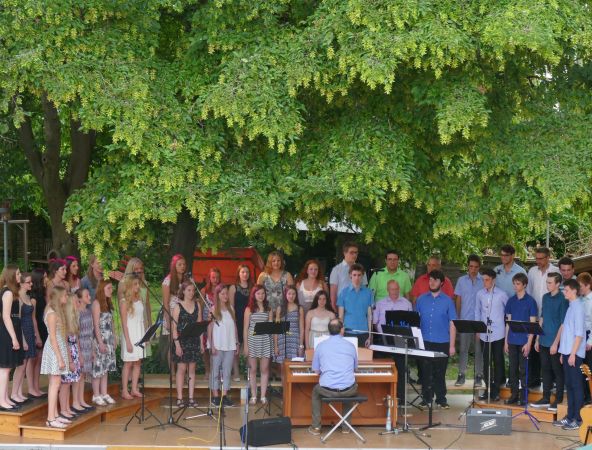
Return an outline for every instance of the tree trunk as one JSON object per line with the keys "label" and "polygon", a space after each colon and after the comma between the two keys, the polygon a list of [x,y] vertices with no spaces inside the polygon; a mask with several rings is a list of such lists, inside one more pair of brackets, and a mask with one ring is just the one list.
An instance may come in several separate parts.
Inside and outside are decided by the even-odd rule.
{"label": "tree trunk", "polygon": [[[178,215],[171,241],[171,256],[178,253],[182,254],[185,258],[187,262],[187,271],[191,273],[192,269],[193,255],[198,239],[197,227],[198,223],[197,219],[192,217],[187,209],[184,207]],[[166,271],[168,274],[169,268],[168,263],[167,261]]]}
{"label": "tree trunk", "polygon": [[59,114],[54,104],[44,94],[41,100],[43,116],[43,146],[39,145],[35,138],[30,117],[28,115],[19,128],[19,143],[27,158],[32,173],[42,189],[45,202],[47,206],[52,232],[52,248],[62,256],[78,253],[76,238],[67,232],[63,219],[63,214],[67,200],[74,190],[81,187],[88,177],[91,155],[95,145],[95,134],[81,131],[79,122],[71,120],[70,124],[71,154],[65,176],[60,177],[62,130]]}

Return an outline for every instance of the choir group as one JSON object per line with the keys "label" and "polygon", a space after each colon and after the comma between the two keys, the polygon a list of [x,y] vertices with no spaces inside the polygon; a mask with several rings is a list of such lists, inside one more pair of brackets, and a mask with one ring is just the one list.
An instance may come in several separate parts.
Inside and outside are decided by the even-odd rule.
{"label": "choir group", "polygon": [[[242,351],[247,360],[251,393],[250,404],[266,404],[270,373],[286,359],[304,355],[305,349],[312,348],[316,337],[328,335],[329,320],[338,317],[344,321],[346,335],[355,336],[360,346],[368,346],[374,339],[370,333],[381,332],[387,310],[415,310],[420,313],[422,334],[427,348],[454,355],[456,334],[452,321],[456,318],[487,321],[488,333],[476,336],[460,335],[459,386],[464,383],[469,347],[475,344],[477,382],[483,377],[494,401],[504,380],[504,352],[510,356],[511,403],[521,403],[528,382],[523,365],[527,356],[540,353],[544,398],[534,406],[555,408],[562,401],[564,381],[568,389],[569,415],[555,424],[572,429],[580,423],[579,408],[584,397],[579,367],[592,347],[590,335],[592,306],[592,277],[586,274],[573,278],[573,261],[563,258],[559,267],[550,266],[548,249],[537,249],[537,265],[528,273],[513,261],[515,250],[510,246],[501,247],[502,265],[480,271],[481,261],[475,254],[468,257],[467,274],[459,279],[455,288],[440,270],[440,259],[434,256],[427,261],[427,272],[412,283],[407,273],[399,267],[399,253],[393,249],[385,253],[386,267],[374,272],[368,284],[365,269],[357,263],[358,245],[349,241],[343,245],[343,261],[332,269],[327,286],[320,262],[308,259],[295,280],[286,269],[282,253],[272,251],[256,281],[248,266],[239,263],[234,284],[223,285],[219,269],[210,269],[205,286],[200,291],[187,273],[187,263],[182,255],[174,255],[162,284],[163,324],[159,349],[176,379],[177,406],[197,407],[194,396],[196,363],[202,359],[212,392],[212,405],[233,405],[228,393],[232,381],[240,381],[239,356]],[[150,347],[136,346],[151,324],[150,293],[144,275],[143,261],[133,257],[119,276],[104,277],[101,262],[90,256],[86,274],[81,278],[81,265],[75,256],[51,261],[48,271],[41,269],[22,274],[16,265],[5,266],[0,277],[2,316],[0,323],[0,410],[15,411],[32,398],[48,397],[48,427],[65,428],[79,415],[96,408],[84,401],[84,382],[91,380],[94,406],[116,403],[108,393],[108,373],[117,370],[115,350],[119,344],[122,363],[122,399],[143,396],[138,384],[142,359],[150,355]],[[446,361],[420,366],[424,405],[431,402],[434,394],[439,405],[447,408],[445,383]],[[542,337],[513,335],[505,326],[505,319],[540,321],[545,333]],[[288,321],[290,331],[284,336],[254,334],[257,322]],[[196,338],[183,332],[190,324],[208,321],[207,332]],[[48,376],[47,395],[39,387],[39,374]],[[116,329],[113,312],[115,302],[119,307],[120,330]],[[550,404],[552,386],[557,390],[554,403]],[[258,366],[260,375],[259,398],[256,378]],[[396,357],[398,371],[407,370]],[[189,385],[186,399],[183,392],[186,378]],[[27,395],[22,392],[25,378],[28,384]],[[112,281],[120,280],[115,295]],[[486,368],[492,366],[491,383]]]}

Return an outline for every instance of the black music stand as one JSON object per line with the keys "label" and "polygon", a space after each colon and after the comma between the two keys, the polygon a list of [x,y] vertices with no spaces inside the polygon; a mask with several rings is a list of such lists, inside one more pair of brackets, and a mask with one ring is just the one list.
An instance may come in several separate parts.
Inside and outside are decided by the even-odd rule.
{"label": "black music stand", "polygon": [[[544,333],[538,322],[522,321],[507,321],[506,323],[512,332],[519,334],[543,335]],[[528,411],[528,386],[523,386],[524,400],[524,410],[512,417],[512,420],[522,415],[526,415],[531,421],[537,430],[540,431],[539,425],[540,421]],[[529,359],[527,355],[526,359],[525,370],[525,379],[528,380]],[[525,384],[529,384],[527,380]]]}
{"label": "black music stand", "polygon": [[[487,333],[487,326],[484,322],[480,321],[468,320],[452,320],[453,323],[456,329],[457,333],[466,334]],[[472,399],[470,403],[464,410],[460,415],[459,418],[467,414],[468,411],[475,406],[475,395],[476,385],[475,381],[476,375],[475,368],[474,373],[472,391]],[[477,356],[475,354],[475,359]]]}
{"label": "black music stand", "polygon": [[[278,322],[259,322],[255,324],[253,335],[269,335],[271,340],[271,335],[286,335],[290,328],[290,323],[286,321],[282,321]],[[268,388],[270,395],[269,402],[268,400],[267,405],[261,405],[255,412],[256,415],[262,408],[264,411],[264,418],[266,414],[271,416],[271,401],[273,397],[274,389],[268,383]],[[273,344],[272,347],[273,350]]]}
{"label": "black music stand", "polygon": [[[162,319],[159,315],[155,323],[150,327],[148,329],[140,341],[134,345],[142,348],[141,373],[141,392],[142,394],[140,407],[135,411],[126,424],[123,431],[127,431],[129,425],[134,418],[138,419],[138,423],[141,424],[152,417],[158,422],[159,426],[163,425],[161,421],[157,418],[149,408],[145,407],[145,380],[144,361],[146,356],[145,353],[145,344],[149,343],[149,342],[156,333],[161,324]],[[150,413],[145,418],[145,412]]]}
{"label": "black music stand", "polygon": [[[414,311],[402,311],[386,311],[385,318],[386,326],[395,327],[397,328],[392,330],[394,334],[405,336],[412,336],[411,331],[411,327],[420,328],[420,317],[418,312]],[[415,392],[416,396],[409,404],[419,410],[422,410],[415,403],[421,399],[421,394],[413,382],[409,381],[409,383]],[[416,340],[406,342],[400,342],[400,345],[394,344],[398,347],[403,347],[410,344],[410,348],[417,348],[418,344]],[[405,360],[405,370],[407,374],[407,380],[411,379],[409,375],[408,357]],[[416,361],[418,366],[418,379],[420,374],[420,361]],[[410,331],[405,332],[402,328],[406,328]]]}

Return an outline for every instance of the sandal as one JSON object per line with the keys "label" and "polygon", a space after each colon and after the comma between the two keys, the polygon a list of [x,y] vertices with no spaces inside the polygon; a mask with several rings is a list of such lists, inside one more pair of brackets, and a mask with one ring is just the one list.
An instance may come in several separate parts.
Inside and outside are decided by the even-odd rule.
{"label": "sandal", "polygon": [[197,408],[197,402],[192,398],[191,397],[188,401],[187,406],[190,408]]}
{"label": "sandal", "polygon": [[46,422],[46,426],[52,428],[64,429],[67,425],[57,419],[53,419],[55,420],[47,420]]}
{"label": "sandal", "polygon": [[182,408],[186,407],[186,405],[183,399],[178,399],[177,398],[176,405],[178,408]]}
{"label": "sandal", "polygon": [[60,415],[57,417],[56,417],[55,421],[57,421],[63,424],[71,424],[72,422],[72,421]]}

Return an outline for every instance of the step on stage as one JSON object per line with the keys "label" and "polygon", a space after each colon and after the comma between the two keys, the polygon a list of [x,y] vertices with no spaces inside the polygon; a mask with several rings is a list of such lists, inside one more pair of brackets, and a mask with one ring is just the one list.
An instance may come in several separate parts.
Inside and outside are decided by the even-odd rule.
{"label": "step on stage", "polygon": [[[210,417],[187,420],[181,417],[180,424],[189,428],[192,433],[173,427],[144,429],[157,423],[153,418],[140,425],[136,420],[131,422],[128,431],[124,431],[124,426],[139,405],[139,400],[124,401],[116,393],[116,388],[110,388],[111,393],[117,401],[116,405],[100,408],[84,416],[64,430],[57,430],[45,427],[46,403],[40,400],[31,403],[19,413],[0,413],[0,448],[28,448],[42,449],[90,446],[89,450],[110,448],[139,450],[145,448],[219,448],[217,422]],[[418,437],[411,432],[381,436],[384,426],[356,426],[368,441],[364,444],[353,438],[352,434],[334,433],[325,444],[321,444],[319,437],[308,434],[306,426],[293,427],[292,436],[295,446],[300,449],[341,448],[383,449],[390,448],[448,448],[508,450],[513,449],[533,449],[539,450],[577,448],[579,441],[577,431],[564,431],[542,421],[540,433],[534,430],[529,420],[523,416],[512,422],[512,434],[508,436],[490,436],[465,433],[465,417],[458,418],[470,401],[470,395],[452,393],[448,395],[450,410],[434,409],[434,421],[441,422],[442,426],[422,432],[414,430],[427,423],[428,413],[410,407],[408,421]],[[232,397],[238,406],[226,408],[226,430],[227,448],[241,448],[238,430],[243,423],[243,411],[236,390]],[[167,400],[159,394],[148,391],[145,404],[164,423],[168,415]],[[249,413],[250,420],[263,418],[264,409],[258,413],[251,407]],[[197,396],[199,408],[204,408],[208,399]],[[281,414],[279,405],[271,408],[272,417]],[[194,416],[197,410],[188,409],[183,417]],[[294,447],[286,444],[272,447],[290,449]],[[497,404],[490,407],[502,408]]]}

